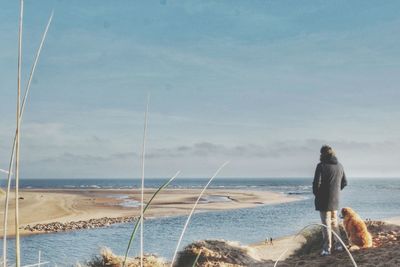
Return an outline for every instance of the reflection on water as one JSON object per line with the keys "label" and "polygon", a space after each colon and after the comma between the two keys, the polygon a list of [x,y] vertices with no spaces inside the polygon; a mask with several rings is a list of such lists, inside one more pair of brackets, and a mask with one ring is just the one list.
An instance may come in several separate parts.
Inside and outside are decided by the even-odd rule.
{"label": "reflection on water", "polygon": [[[119,200],[121,200],[116,203],[112,205],[116,205],[124,207],[129,207],[133,208],[140,207],[141,204],[140,201],[135,200],[131,198],[127,195],[116,194],[112,194],[107,196],[109,198],[113,198]],[[145,202],[144,202],[145,204],[147,203]]]}

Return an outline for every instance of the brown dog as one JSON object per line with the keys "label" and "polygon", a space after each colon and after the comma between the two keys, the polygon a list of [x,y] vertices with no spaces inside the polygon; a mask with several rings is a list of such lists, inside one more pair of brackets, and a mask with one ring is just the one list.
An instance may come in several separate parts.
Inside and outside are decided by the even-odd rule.
{"label": "brown dog", "polygon": [[360,248],[367,248],[372,247],[372,237],[368,230],[366,225],[364,222],[355,211],[348,207],[341,209],[341,214],[343,218],[343,222],[345,230],[351,246],[356,246]]}

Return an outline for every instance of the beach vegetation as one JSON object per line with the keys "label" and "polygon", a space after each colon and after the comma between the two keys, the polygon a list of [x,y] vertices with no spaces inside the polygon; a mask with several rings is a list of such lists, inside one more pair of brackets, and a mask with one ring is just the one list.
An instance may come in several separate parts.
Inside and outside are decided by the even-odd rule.
{"label": "beach vegetation", "polygon": [[[311,251],[311,249],[315,247],[317,243],[321,246],[322,241],[318,240],[319,239],[313,236],[317,236],[322,234],[321,233],[320,231],[318,235],[315,230],[313,230],[307,234],[308,236],[309,244],[307,250]],[[293,236],[293,239],[295,239],[302,235],[305,230],[309,229],[317,229],[321,230],[322,226],[323,227],[327,228],[327,226],[323,224],[319,223],[311,223],[302,228],[297,234]],[[353,266],[357,267],[357,264],[352,254],[341,237],[334,231],[332,231],[332,233],[339,241],[347,253],[353,265]],[[281,253],[281,254],[275,262],[274,267],[277,266],[282,257],[288,252],[288,248]],[[306,244],[307,242],[307,237],[306,239]]]}
{"label": "beach vegetation", "polygon": [[171,267],[173,266],[176,259],[177,254],[184,235],[186,230],[188,226],[192,216],[199,202],[205,191],[208,187],[212,181],[218,174],[229,162],[224,162],[217,170],[214,174],[209,180],[200,193],[195,203],[194,204],[192,209],[186,221],[178,241],[177,244],[172,260],[171,265]]}
{"label": "beach vegetation", "polygon": [[85,266],[90,267],[119,267],[123,266],[132,267],[137,267],[142,265],[145,267],[166,267],[167,265],[163,259],[151,254],[143,254],[143,258],[139,257],[131,258],[126,258],[123,256],[118,256],[113,253],[110,248],[102,248],[100,252],[100,256],[96,256],[86,263]]}
{"label": "beach vegetation", "polygon": [[[140,216],[145,216],[144,215],[144,214],[149,207],[152,202],[157,195],[165,188],[179,175],[180,171],[177,172],[177,173],[162,185],[158,188],[147,203],[143,210],[143,215]],[[141,217],[136,221],[136,222],[129,240],[127,248],[125,254],[123,265],[124,267],[132,243],[134,239],[139,225],[141,221]]]}
{"label": "beach vegetation", "polygon": [[21,258],[20,253],[19,220],[19,166],[20,132],[21,124],[26,102],[28,97],[31,85],[39,58],[53,17],[53,11],[51,14],[43,34],[33,62],[27,84],[22,99],[21,98],[21,80],[22,58],[22,33],[23,27],[24,5],[24,1],[20,0],[19,34],[18,35],[18,62],[17,85],[17,97],[16,128],[12,148],[8,171],[6,171],[7,175],[7,185],[5,194],[4,209],[3,232],[3,248],[2,265],[6,267],[7,263],[7,232],[9,199],[11,188],[11,182],[13,174],[13,170],[15,167],[15,216],[16,262],[16,267],[20,266],[20,262]]}

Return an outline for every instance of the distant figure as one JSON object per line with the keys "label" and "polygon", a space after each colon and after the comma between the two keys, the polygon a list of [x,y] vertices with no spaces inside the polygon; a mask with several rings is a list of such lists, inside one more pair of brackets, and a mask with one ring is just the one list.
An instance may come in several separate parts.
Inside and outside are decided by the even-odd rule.
{"label": "distant figure", "polygon": [[270,245],[273,245],[273,240],[271,236],[270,241]]}
{"label": "distant figure", "polygon": [[[340,192],[347,184],[345,173],[342,165],[338,161],[332,148],[327,145],[323,145],[320,150],[320,162],[316,167],[313,185],[313,193],[315,197],[315,209],[319,211],[322,223],[328,227],[323,229],[323,248],[321,254],[323,256],[330,255],[332,246],[332,227],[334,232],[340,236],[337,213],[339,204],[339,196]],[[334,242],[334,249],[338,251],[343,251],[343,247],[335,235],[333,236]]]}

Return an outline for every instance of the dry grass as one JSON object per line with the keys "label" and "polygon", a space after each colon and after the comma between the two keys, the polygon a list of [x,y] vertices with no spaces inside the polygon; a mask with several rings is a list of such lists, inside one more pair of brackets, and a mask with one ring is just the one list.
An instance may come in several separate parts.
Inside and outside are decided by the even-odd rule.
{"label": "dry grass", "polygon": [[[359,267],[386,266],[400,266],[400,227],[380,222],[367,222],[368,229],[371,233],[374,240],[374,248],[362,249],[352,252],[352,254]],[[307,239],[308,241],[303,248],[283,262],[280,262],[278,266],[286,267],[291,266],[304,266],[308,267],[321,266],[352,266],[352,263],[345,252],[334,252],[331,256],[321,257],[319,254],[321,247],[320,231],[315,231]]]}
{"label": "dry grass", "polygon": [[[96,257],[87,263],[85,266],[90,267],[121,267],[124,261],[124,257],[115,255],[109,248],[102,248],[100,254],[100,256]],[[164,260],[154,255],[148,254],[143,256],[143,267],[163,267],[168,266]],[[127,258],[125,266],[130,267],[135,267],[140,266],[140,257],[136,257],[134,258]]]}
{"label": "dry grass", "polygon": [[[248,266],[253,266],[256,264],[260,264],[260,260],[253,255],[252,249],[246,246],[242,246],[235,242],[231,242],[220,240],[206,240],[193,243],[187,246],[183,251],[179,252],[175,266],[192,266],[196,261],[197,256],[198,258],[195,266],[209,267],[210,266],[223,266],[227,267]],[[200,252],[200,256],[198,256]]]}
{"label": "dry grass", "polygon": [[19,231],[19,207],[18,203],[19,171],[19,136],[20,132],[19,130],[27,98],[35,71],[46,36],[53,17],[53,11],[47,24],[33,63],[28,81],[22,101],[22,106],[21,103],[21,88],[22,42],[22,35],[23,13],[24,1],[20,0],[20,12],[19,29],[18,52],[18,66],[17,111],[17,125],[13,145],[9,167],[8,171],[0,170],[4,172],[8,173],[7,184],[7,189],[4,207],[3,236],[3,261],[2,266],[6,267],[7,257],[7,231],[8,211],[9,197],[11,185],[12,172],[15,158],[15,189],[16,205],[15,209],[16,213],[15,220],[16,242],[16,266],[20,266]]}
{"label": "dry grass", "polygon": [[187,228],[194,212],[197,207],[198,204],[205,191],[208,187],[209,185],[212,181],[218,174],[229,162],[230,161],[227,161],[220,166],[214,174],[209,180],[200,193],[196,201],[193,206],[193,207],[186,221],[178,241],[177,244],[172,260],[171,266],[175,266],[174,265],[177,255],[178,251],[184,235]]}

